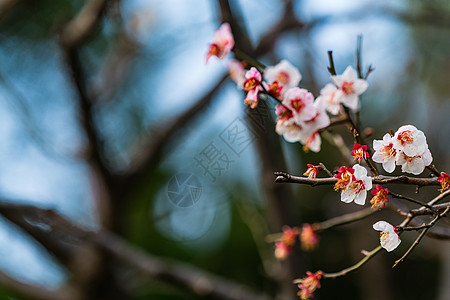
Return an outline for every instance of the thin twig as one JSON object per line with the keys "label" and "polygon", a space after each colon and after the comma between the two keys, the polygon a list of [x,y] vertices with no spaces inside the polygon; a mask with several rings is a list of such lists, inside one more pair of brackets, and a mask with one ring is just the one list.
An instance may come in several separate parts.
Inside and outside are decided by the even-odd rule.
{"label": "thin twig", "polygon": [[409,212],[413,215],[422,215],[431,214],[443,209],[450,207],[450,202],[445,202],[447,203],[438,204],[434,205],[430,208],[424,208],[414,209]]}
{"label": "thin twig", "polygon": [[258,69],[263,70],[267,67],[262,63],[260,62],[256,59],[248,55],[235,47],[232,50],[235,56],[238,60],[247,62],[248,63],[252,66],[257,68]]}
{"label": "thin twig", "polygon": [[434,219],[428,224],[427,223],[428,226],[424,228],[418,237],[403,256],[395,262],[392,268],[396,267],[399,263],[404,261],[406,258],[419,243],[421,240],[425,235],[430,228],[442,217],[450,210],[450,208],[448,208],[443,212],[441,213],[436,215]]}
{"label": "thin twig", "polygon": [[447,190],[443,192],[433,199],[427,203],[427,204],[431,206],[443,199],[449,195],[450,195],[450,189],[448,190]]}
{"label": "thin twig", "polygon": [[327,176],[333,177],[333,173],[327,169],[327,168],[323,163],[319,163],[319,164],[324,171],[329,175]]}
{"label": "thin twig", "polygon": [[358,77],[361,79],[363,78],[362,71],[362,62],[361,58],[362,44],[362,38],[363,38],[361,34],[360,33],[357,37],[356,57],[356,65]]}
{"label": "thin twig", "polygon": [[403,199],[413,203],[418,204],[418,205],[428,207],[426,208],[431,208],[431,206],[427,204],[409,197],[398,194],[389,190],[389,194],[393,196],[394,198]]}
{"label": "thin twig", "polygon": [[314,230],[318,232],[322,231],[338,226],[354,222],[365,218],[379,211],[378,209],[374,209],[369,207],[355,212],[339,216],[319,223],[315,223],[312,225]]}
{"label": "thin twig", "polygon": [[329,72],[332,76],[336,76],[336,71],[333,58],[333,54],[332,52],[334,51],[329,50],[328,52],[327,50],[329,61],[330,66],[328,67],[327,68]]}
{"label": "thin twig", "polygon": [[381,251],[382,248],[381,245],[366,254],[364,258],[354,265],[341,271],[334,273],[323,273],[323,278],[334,278],[338,277],[343,276],[351,272],[356,270],[361,267],[377,254]]}
{"label": "thin twig", "polygon": [[439,177],[441,175],[439,171],[437,169],[434,164],[430,164],[429,166],[426,166],[427,169],[431,171],[434,175]]}

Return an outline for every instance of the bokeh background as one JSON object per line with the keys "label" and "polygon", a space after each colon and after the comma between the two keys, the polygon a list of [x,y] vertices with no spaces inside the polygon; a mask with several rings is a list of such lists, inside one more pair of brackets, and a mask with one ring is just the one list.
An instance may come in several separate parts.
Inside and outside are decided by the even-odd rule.
{"label": "bokeh background", "polygon": [[[289,282],[309,270],[337,271],[359,261],[361,249],[370,250],[378,244],[378,234],[370,227],[376,220],[384,219],[396,224],[402,220],[388,209],[360,222],[335,228],[321,234],[320,247],[312,253],[303,253],[298,247],[290,260],[280,263],[273,260],[273,245],[264,241],[267,234],[280,231],[283,224],[294,226],[315,222],[360,209],[355,205],[343,205],[332,188],[273,184],[275,170],[303,174],[307,163],[323,163],[333,170],[343,163],[340,153],[325,140],[320,153],[304,152],[300,144],[289,144],[274,134],[274,104],[270,99],[251,114],[243,103],[243,92],[230,80],[220,81],[226,73],[226,62],[213,58],[205,65],[205,55],[215,30],[220,26],[224,1],[181,1],[124,0],[109,2],[97,30],[80,49],[79,54],[89,93],[95,101],[92,108],[94,126],[102,141],[100,149],[104,163],[113,174],[128,174],[142,153],[156,153],[142,176],[132,186],[120,208],[120,218],[112,229],[131,243],[155,255],[188,263],[271,295],[295,299],[295,286]],[[357,35],[363,35],[362,60],[365,71],[370,64],[376,69],[369,77],[369,88],[362,98],[361,109],[362,126],[373,128],[372,138],[381,139],[384,133],[410,123],[425,133],[436,168],[450,172],[450,128],[449,124],[450,108],[450,1],[324,1],[257,1],[229,0],[231,10],[253,45],[263,45],[256,58],[269,66],[287,58],[303,75],[301,85],[317,96],[321,87],[329,82],[327,50],[332,50],[338,74],[355,61]],[[0,195],[1,201],[30,204],[56,210],[74,222],[92,230],[101,228],[92,171],[83,156],[87,141],[79,116],[77,97],[59,42],[65,24],[81,10],[86,1],[70,0],[1,0],[0,5]],[[450,299],[450,243],[426,237],[406,261],[395,269],[390,268],[415,239],[416,233],[404,233],[400,247],[392,253],[382,252],[359,271],[337,279],[324,281],[316,299]],[[23,231],[1,217],[0,222],[0,269],[18,280],[50,289],[58,289],[71,280],[70,270]],[[127,272],[121,272],[124,288],[131,299],[197,299],[172,284],[135,278]],[[283,18],[286,5],[302,26],[288,26],[270,40],[266,34]],[[221,155],[223,169],[206,169],[198,162],[204,154],[214,148]],[[244,143],[238,150],[230,145],[229,134],[233,127],[245,132]],[[422,201],[437,193],[435,187],[421,190],[416,197]],[[334,129],[350,144],[353,140],[343,127]],[[4,287],[3,299],[22,299]],[[183,191],[175,189],[176,180],[191,182]],[[396,187],[398,192],[414,195],[414,187]],[[174,120],[189,111],[185,118],[171,129]],[[212,91],[195,110],[195,105]],[[269,144],[270,150],[260,149]]]}

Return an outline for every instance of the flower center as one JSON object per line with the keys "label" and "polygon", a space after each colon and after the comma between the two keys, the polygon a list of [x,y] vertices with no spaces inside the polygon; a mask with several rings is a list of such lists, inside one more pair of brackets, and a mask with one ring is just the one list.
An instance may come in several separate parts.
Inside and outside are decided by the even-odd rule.
{"label": "flower center", "polygon": [[387,194],[386,193],[383,188],[383,190],[380,190],[370,201],[371,205],[372,203],[372,208],[378,208],[385,207],[385,203],[388,202]]}
{"label": "flower center", "polygon": [[365,185],[363,181],[361,180],[357,180],[352,182],[351,181],[349,188],[353,190],[357,195],[360,191],[365,190]]}
{"label": "flower center", "polygon": [[413,141],[413,135],[411,131],[407,130],[400,133],[399,134],[397,138],[400,142],[403,145],[407,144],[411,144]]}
{"label": "flower center", "polygon": [[217,44],[214,43],[210,45],[209,53],[210,55],[219,56],[220,50],[220,49]]}
{"label": "flower center", "polygon": [[389,232],[381,232],[380,235],[380,240],[382,243],[386,243],[389,239]]}
{"label": "flower center", "polygon": [[291,100],[291,105],[294,110],[298,113],[302,110],[305,105],[304,104],[302,100],[298,98],[296,99]]}
{"label": "flower center", "polygon": [[383,147],[382,152],[386,154],[389,158],[395,157],[396,155],[396,151],[393,146],[393,143],[391,143],[388,145]]}
{"label": "flower center", "polygon": [[269,85],[269,89],[268,92],[275,97],[279,97],[280,95],[280,93],[283,87],[278,84],[278,81],[275,81]]}
{"label": "flower center", "polygon": [[347,171],[342,173],[341,173],[338,181],[335,185],[334,187],[335,191],[339,190],[340,189],[344,189],[348,186],[347,185],[351,183],[353,179],[353,175],[351,172]]}
{"label": "flower center", "polygon": [[247,79],[244,83],[244,90],[247,92],[255,88],[259,83],[259,81],[255,78],[254,77]]}
{"label": "flower center", "polygon": [[290,75],[286,72],[283,71],[279,72],[276,79],[280,84],[285,85],[289,83]]}
{"label": "flower center", "polygon": [[288,120],[292,118],[293,116],[293,115],[292,111],[283,106],[279,105],[277,105],[277,110],[276,112],[278,116],[278,120]]}
{"label": "flower center", "polygon": [[346,95],[353,94],[354,92],[354,84],[355,83],[351,82],[344,81],[341,88],[344,94]]}

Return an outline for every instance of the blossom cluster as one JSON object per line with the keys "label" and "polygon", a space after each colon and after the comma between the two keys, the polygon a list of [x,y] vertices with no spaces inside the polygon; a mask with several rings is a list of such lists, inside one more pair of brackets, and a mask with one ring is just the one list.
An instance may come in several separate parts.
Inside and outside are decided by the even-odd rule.
{"label": "blossom cluster", "polygon": [[[230,76],[236,83],[238,88],[243,89],[246,93],[244,103],[252,108],[257,108],[260,93],[268,94],[280,102],[276,107],[276,132],[289,142],[299,142],[304,145],[304,149],[316,152],[320,151],[321,145],[321,139],[319,131],[330,125],[330,119],[327,112],[334,116],[339,114],[343,105],[352,110],[357,110],[359,106],[359,96],[369,87],[366,80],[358,78],[355,70],[350,66],[340,75],[331,76],[331,81],[335,84],[328,84],[320,90],[320,95],[316,98],[306,89],[298,87],[302,77],[298,69],[286,60],[280,61],[277,65],[268,67],[261,71],[252,66],[248,71],[243,64],[236,60],[231,60],[228,65]],[[229,24],[225,23],[215,32],[214,41],[210,46],[206,60],[208,61],[212,55],[222,59],[233,49],[234,41]]]}
{"label": "blossom cluster", "polygon": [[320,281],[323,276],[323,272],[321,271],[317,271],[316,273],[306,272],[307,276],[305,278],[299,279],[294,281],[294,283],[298,284],[299,291],[298,294],[301,300],[307,300],[314,297],[314,294],[315,290],[321,287],[320,282]]}
{"label": "blossom cluster", "polygon": [[[360,106],[359,96],[367,90],[369,84],[349,65],[341,75],[331,75],[331,83],[326,84],[320,91],[320,95],[316,97],[306,89],[299,86],[302,76],[299,70],[285,59],[273,66],[263,67],[258,62],[252,66],[233,58],[228,64],[229,73],[238,88],[247,92],[243,103],[253,109],[258,106],[261,94],[269,95],[278,102],[275,113],[277,117],[275,131],[288,142],[299,142],[304,145],[303,150],[320,151],[321,145],[320,132],[331,124],[330,115],[344,117],[351,121],[349,111],[358,111]],[[386,172],[392,173],[397,166],[401,166],[401,171],[417,175],[422,173],[426,167],[430,165],[433,159],[424,133],[412,125],[403,125],[394,134],[386,133],[381,140],[373,140],[374,153],[371,158],[367,146],[355,143],[351,154],[358,163],[351,167],[341,166],[334,176],[337,180],[333,188],[341,193],[341,202],[365,205],[368,190],[372,190],[372,177],[368,176],[367,169],[359,164],[364,159],[375,175],[378,174],[371,162],[380,163]],[[275,258],[282,260],[288,256],[299,238],[303,250],[311,252],[318,244],[319,239],[316,225],[304,224],[302,228],[285,226],[280,237],[275,240]],[[234,41],[230,26],[225,23],[216,32],[206,58],[207,62],[212,55],[222,59],[234,48]],[[374,230],[380,231],[380,245],[389,252],[397,248],[401,242],[397,228],[386,221],[379,221],[372,225]],[[302,300],[313,298],[315,289],[320,288],[320,279],[327,275],[319,271],[314,274],[308,271],[306,277],[296,281],[300,290],[298,294]],[[389,202],[388,196],[389,190],[377,184],[375,189],[370,192],[373,196],[370,202],[372,208],[381,209]],[[323,169],[330,173],[322,164],[317,166],[308,163],[308,169],[302,174],[311,179],[316,178],[318,171]],[[442,172],[437,179],[441,186],[441,192],[450,188],[450,175]],[[357,131],[353,128],[356,141]]]}
{"label": "blossom cluster", "polygon": [[310,224],[304,223],[301,230],[297,227],[283,226],[281,236],[275,240],[275,257],[280,260],[284,260],[291,252],[298,239],[300,240],[302,250],[306,251],[310,251],[314,250],[317,246],[319,241],[319,237],[313,228]]}
{"label": "blossom cluster", "polygon": [[373,147],[375,152],[372,158],[374,162],[382,163],[383,168],[386,172],[391,173],[395,170],[396,165],[400,165],[402,168],[402,172],[412,173],[412,174],[417,175],[423,172],[426,166],[430,165],[432,161],[432,156],[427,143],[424,133],[411,125],[406,125],[400,127],[392,137],[388,132],[383,136],[383,140],[373,140]]}

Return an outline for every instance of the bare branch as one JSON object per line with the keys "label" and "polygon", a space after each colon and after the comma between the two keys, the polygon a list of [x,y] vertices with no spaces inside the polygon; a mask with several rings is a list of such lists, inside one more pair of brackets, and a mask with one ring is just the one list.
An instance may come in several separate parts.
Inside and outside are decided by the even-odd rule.
{"label": "bare branch", "polygon": [[267,53],[267,52],[271,51],[276,44],[276,42],[280,37],[282,33],[291,30],[300,30],[306,27],[304,23],[297,19],[294,12],[294,1],[287,0],[289,1],[284,1],[284,10],[283,14],[277,23],[274,24],[266,33],[262,35],[259,42],[256,46],[254,52],[255,56]]}
{"label": "bare branch", "polygon": [[354,222],[365,218],[379,211],[378,209],[374,209],[369,207],[355,212],[339,216],[319,223],[314,223],[313,226],[314,230],[319,232],[322,231],[338,226]]}
{"label": "bare branch", "polygon": [[[403,256],[395,262],[392,268],[396,267],[399,263],[404,261],[406,258],[419,243],[421,240],[425,235],[430,228],[441,218],[447,213],[450,209],[449,207],[447,207],[444,212],[441,213],[436,215],[434,219],[429,223],[425,225],[419,226],[424,228],[420,235],[418,237],[415,241]],[[399,228],[405,230],[405,229],[400,226],[399,227]]]}
{"label": "bare branch", "polygon": [[[372,182],[378,184],[386,184],[390,183],[397,184],[405,184],[421,186],[429,186],[440,185],[436,177],[430,178],[419,178],[404,176],[389,176],[380,175],[372,177]],[[276,177],[275,182],[292,183],[307,184],[312,186],[323,185],[331,185],[336,183],[338,179],[333,177],[325,178],[317,178],[313,179],[305,177],[294,176],[284,172],[275,172]],[[440,194],[442,195],[446,193]],[[430,205],[430,203],[427,204]]]}
{"label": "bare branch", "polygon": [[381,251],[382,248],[381,245],[366,254],[364,258],[354,265],[350,267],[335,273],[323,273],[323,278],[334,278],[347,275],[347,274],[360,268],[361,267],[377,254]]}
{"label": "bare branch", "polygon": [[77,299],[73,292],[75,292],[67,289],[63,290],[49,290],[39,286],[24,283],[12,277],[1,271],[0,272],[0,284],[3,289],[11,293],[16,296],[23,297],[28,299],[39,300],[73,300]]}
{"label": "bare branch", "polygon": [[443,199],[449,195],[450,195],[450,189],[443,192],[433,199],[427,203],[427,204],[431,206]]}
{"label": "bare branch", "polygon": [[[67,242],[58,238],[64,235],[66,239],[83,243],[89,242],[99,247],[117,259],[138,270],[147,277],[165,282],[176,287],[187,291],[194,295],[203,297],[207,296],[213,299],[227,299],[231,300],[246,299],[252,300],[263,299],[269,299],[268,295],[259,294],[250,290],[242,285],[206,272],[193,266],[152,256],[137,248],[132,246],[117,236],[107,231],[95,232],[83,229],[52,210],[44,209],[28,205],[22,205],[0,202],[0,213],[34,237],[48,249],[57,249]],[[47,240],[40,238],[43,231],[49,236]],[[78,248],[72,243],[71,247]],[[47,298],[51,300],[60,298]]]}
{"label": "bare branch", "polygon": [[2,0],[0,4],[0,19],[4,17],[19,1],[20,0]]}
{"label": "bare branch", "polygon": [[61,34],[60,40],[60,44],[65,48],[72,48],[76,47],[80,45],[95,31],[106,6],[108,0],[88,0],[77,16],[70,21],[64,29]]}
{"label": "bare branch", "polygon": [[389,189],[389,193],[392,197],[400,199],[403,199],[413,203],[418,204],[418,205],[428,207],[426,208],[430,208],[432,207],[427,204],[412,198],[399,194],[396,193],[390,190]]}
{"label": "bare branch", "polygon": [[133,160],[130,169],[122,176],[126,183],[125,189],[130,189],[132,185],[139,182],[142,177],[144,177],[147,171],[152,169],[157,163],[166,146],[167,146],[173,137],[181,130],[187,126],[185,125],[195,117],[213,100],[215,96],[227,79],[228,75],[227,74],[222,76],[219,80],[209,91],[187,110],[174,119],[161,126],[160,133],[142,146],[140,148]]}

